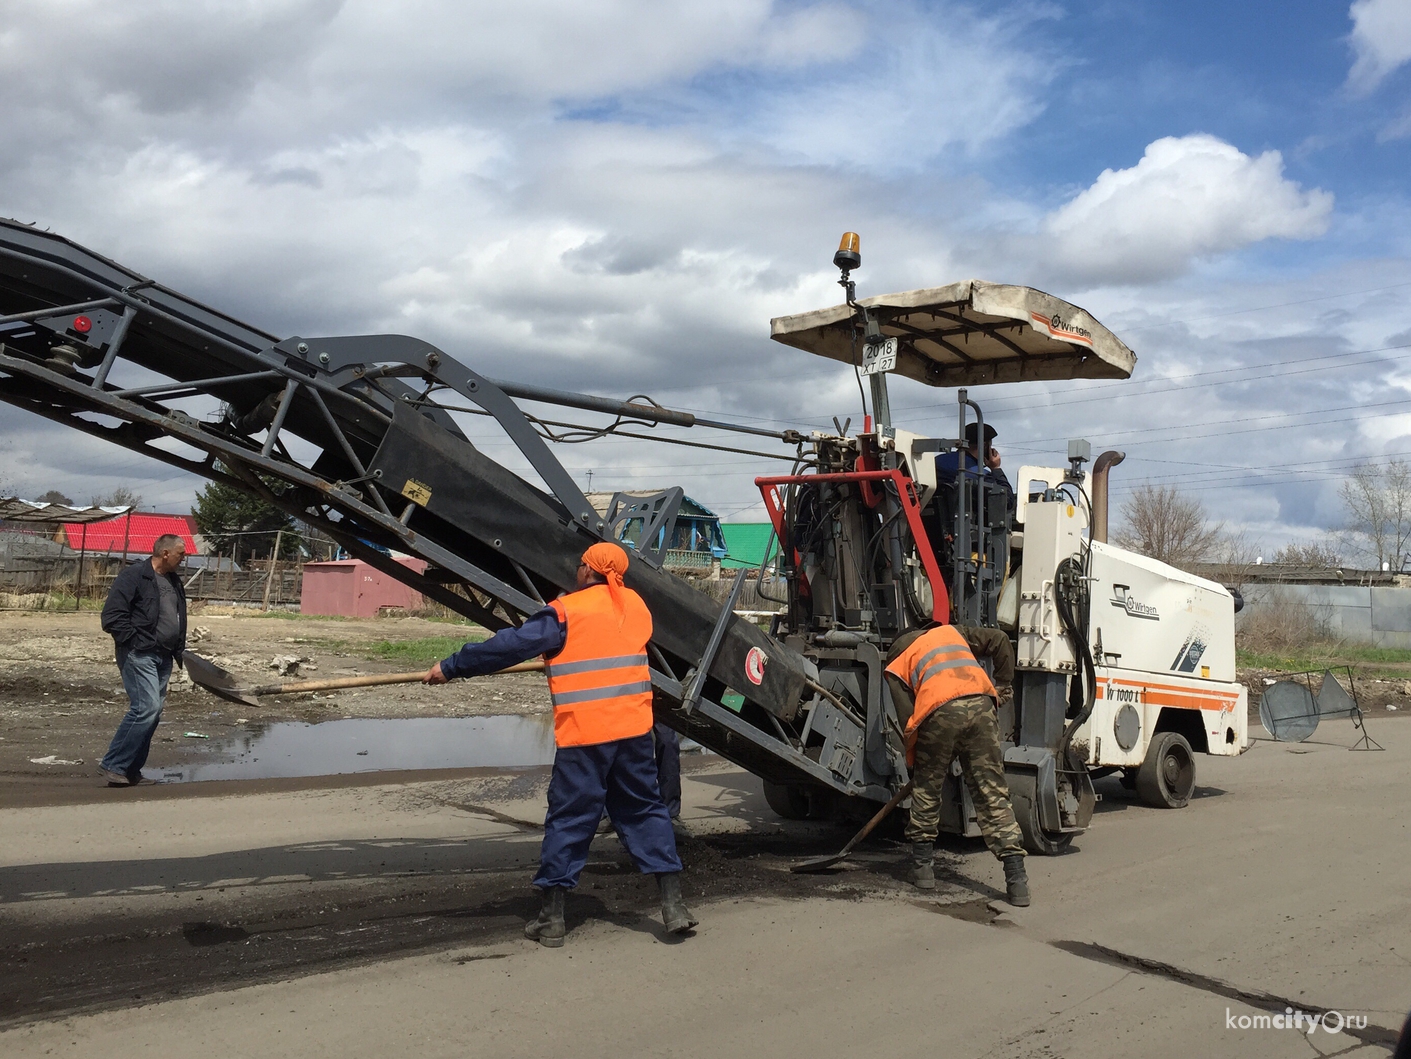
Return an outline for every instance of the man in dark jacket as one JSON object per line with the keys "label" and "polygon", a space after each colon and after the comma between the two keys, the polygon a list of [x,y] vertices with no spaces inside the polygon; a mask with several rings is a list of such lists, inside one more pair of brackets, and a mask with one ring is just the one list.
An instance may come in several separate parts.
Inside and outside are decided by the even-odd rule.
{"label": "man in dark jacket", "polygon": [[112,787],[138,784],[163,709],[173,662],[179,662],[185,646],[187,620],[184,587],[174,572],[186,558],[182,538],[167,533],[154,541],[152,558],[129,565],[114,580],[101,615],[102,629],[114,638],[117,662],[130,705],[99,768]]}

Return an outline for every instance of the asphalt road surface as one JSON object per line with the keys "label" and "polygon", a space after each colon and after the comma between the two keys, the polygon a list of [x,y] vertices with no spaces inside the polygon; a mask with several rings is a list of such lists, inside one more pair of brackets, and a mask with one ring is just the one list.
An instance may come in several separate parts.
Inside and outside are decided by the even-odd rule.
{"label": "asphalt road surface", "polygon": [[[536,903],[527,885],[537,855],[545,773],[405,775],[295,783],[203,784],[121,790],[56,786],[54,802],[0,810],[0,1055],[136,1056],[140,1055],[701,1056],[1379,1056],[1387,1054],[1411,1002],[1411,845],[1405,805],[1411,723],[1379,717],[1372,732],[1387,751],[1353,754],[1350,724],[1326,722],[1309,744],[1259,743],[1240,760],[1200,758],[1199,796],[1183,811],[1148,810],[1108,780],[1092,827],[1066,856],[1029,860],[1034,906],[1007,911],[1000,867],[977,842],[943,843],[937,894],[925,897],[902,883],[901,844],[882,837],[833,875],[788,874],[791,860],[837,848],[849,833],[837,825],[780,822],[764,805],[757,780],[713,758],[695,762],[687,777],[682,850],[700,930],[683,940],[662,936],[653,893],[611,835],[598,838],[580,890],[570,897],[568,945],[547,951],[519,936]],[[1328,1018],[1309,1033],[1304,1012]]]}

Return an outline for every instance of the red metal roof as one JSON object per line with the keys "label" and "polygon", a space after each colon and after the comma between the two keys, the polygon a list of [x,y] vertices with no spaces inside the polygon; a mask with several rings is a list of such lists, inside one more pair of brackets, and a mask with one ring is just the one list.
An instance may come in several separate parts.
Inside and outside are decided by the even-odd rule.
{"label": "red metal roof", "polygon": [[64,537],[70,548],[77,550],[82,545],[90,552],[124,552],[138,556],[150,553],[155,540],[161,535],[170,533],[181,537],[189,555],[196,552],[193,534],[195,529],[194,520],[190,516],[150,513],[134,513],[113,519],[88,524],[85,542],[83,524],[63,523]]}

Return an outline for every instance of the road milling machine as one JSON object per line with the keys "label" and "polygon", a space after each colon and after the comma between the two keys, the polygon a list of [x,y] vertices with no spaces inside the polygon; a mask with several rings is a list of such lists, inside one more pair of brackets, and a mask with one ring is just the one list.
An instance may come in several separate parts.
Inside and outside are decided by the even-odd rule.
{"label": "road milling machine", "polygon": [[[1129,377],[1135,355],[1087,312],[1035,289],[973,281],[857,301],[849,272],[858,266],[855,238],[840,250],[844,304],[772,322],[775,340],[853,366],[871,382],[871,408],[859,431],[768,430],[666,408],[641,395],[622,400],[494,379],[425,341],[401,335],[278,337],[241,322],[52,233],[0,220],[0,400],[168,464],[249,492],[334,539],[347,551],[491,630],[518,623],[572,586],[581,551],[604,538],[630,543],[627,583],[647,600],[656,625],[649,651],[657,720],[762,778],[769,804],[784,816],[869,814],[909,780],[901,731],[882,672],[891,643],[907,630],[947,621],[1005,628],[1017,648],[1016,692],[1001,714],[1007,777],[1025,840],[1035,852],[1058,853],[1091,821],[1095,775],[1120,771],[1151,804],[1182,806],[1194,788],[1194,753],[1237,755],[1246,744],[1246,693],[1234,680],[1233,597],[1222,587],[1106,543],[1106,473],[1121,455],[1104,452],[1090,468],[1087,442],[1070,443],[1066,467],[1019,467],[1013,497],[987,475],[939,471],[938,458],[956,455],[972,423],[983,437],[983,413],[968,388],[1009,382]],[[772,568],[740,572],[724,605],[664,568],[683,491],[617,494],[605,513],[595,509],[552,452],[554,443],[600,436],[632,437],[779,458],[789,472],[756,479],[779,544]],[[957,391],[956,437],[926,438],[891,423],[887,374]],[[469,416],[497,424],[533,473],[517,474],[482,452],[460,429]],[[970,794],[955,776],[944,800],[944,829],[978,835]],[[780,608],[766,631],[734,612],[746,576]],[[395,561],[392,552],[425,560],[424,572]],[[703,442],[680,430],[666,437],[661,426],[711,432]],[[743,450],[721,432],[749,437],[757,447]]]}

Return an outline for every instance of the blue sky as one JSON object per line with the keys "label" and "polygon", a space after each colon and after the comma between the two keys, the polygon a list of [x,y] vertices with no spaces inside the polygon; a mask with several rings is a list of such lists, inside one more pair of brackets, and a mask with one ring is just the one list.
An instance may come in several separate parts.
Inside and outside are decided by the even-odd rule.
{"label": "blue sky", "polygon": [[[768,342],[769,318],[836,302],[831,251],[845,228],[863,233],[862,294],[933,286],[969,277],[1036,285],[1088,308],[1138,351],[1132,381],[996,388],[982,393],[1008,463],[1061,461],[1068,435],[1129,451],[1114,483],[1117,500],[1142,480],[1176,483],[1267,550],[1340,527],[1339,483],[1353,464],[1411,450],[1411,82],[1411,0],[1268,4],[784,2],[725,0],[709,5],[623,0],[529,0],[515,5],[427,0],[263,0],[112,5],[10,2],[0,48],[0,213],[43,224],[278,333],[416,333],[491,374],[610,394],[651,393],[664,402],[759,422],[812,426],[859,412],[852,373]],[[187,504],[196,482],[4,408],[0,413],[0,488],[36,493],[53,486],[83,498],[123,481],[167,509]],[[565,451],[564,463],[598,488],[676,482],[732,518],[759,518],[751,480],[768,462],[614,441]],[[915,429],[943,433],[955,395],[900,382],[893,399]],[[474,422],[476,441],[514,465],[514,453]]]}

